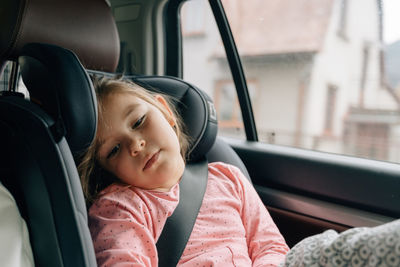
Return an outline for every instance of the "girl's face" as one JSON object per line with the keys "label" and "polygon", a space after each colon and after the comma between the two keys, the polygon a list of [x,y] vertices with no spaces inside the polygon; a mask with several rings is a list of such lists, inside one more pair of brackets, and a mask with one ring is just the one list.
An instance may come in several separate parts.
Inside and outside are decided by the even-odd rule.
{"label": "girl's face", "polygon": [[184,171],[184,162],[180,152],[180,146],[177,135],[173,129],[175,124],[175,120],[169,107],[164,98],[159,95],[155,97],[169,113],[169,117],[167,119],[158,108],[151,104],[129,93],[117,93],[109,95],[104,103],[103,121],[99,122],[97,137],[100,145],[96,156],[103,168],[109,171],[118,177],[121,181],[134,186],[145,189],[161,191],[167,191],[178,182]]}

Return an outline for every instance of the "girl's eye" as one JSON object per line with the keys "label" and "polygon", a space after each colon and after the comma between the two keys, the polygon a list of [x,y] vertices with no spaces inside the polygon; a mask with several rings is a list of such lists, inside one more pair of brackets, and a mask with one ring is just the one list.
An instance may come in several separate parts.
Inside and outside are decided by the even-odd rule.
{"label": "girl's eye", "polygon": [[120,148],[120,144],[119,144],[115,146],[114,146],[108,155],[107,154],[107,159],[109,159],[116,155],[116,152],[117,154]]}
{"label": "girl's eye", "polygon": [[143,123],[145,119],[145,115],[144,115],[132,125],[132,129],[136,129],[137,128]]}

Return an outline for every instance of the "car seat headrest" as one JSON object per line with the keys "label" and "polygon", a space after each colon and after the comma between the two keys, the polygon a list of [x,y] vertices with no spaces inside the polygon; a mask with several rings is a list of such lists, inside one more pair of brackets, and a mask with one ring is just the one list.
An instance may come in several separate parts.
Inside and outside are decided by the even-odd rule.
{"label": "car seat headrest", "polygon": [[[198,160],[205,155],[211,148],[215,141],[218,129],[216,113],[212,99],[204,92],[198,88],[184,81],[174,77],[164,76],[124,76],[124,78],[132,81],[149,90],[171,96],[177,110],[181,116],[185,125],[186,132],[191,139],[191,143],[189,147],[188,161],[193,162]],[[88,73],[112,77],[113,74],[89,70]]]}
{"label": "car seat headrest", "polygon": [[7,60],[16,60],[20,54],[24,45],[30,43],[45,43],[57,45],[73,51],[79,58],[83,65],[87,68],[112,72],[116,69],[118,62],[120,49],[118,31],[113,17],[110,8],[105,0],[71,0],[65,1],[43,0],[0,0],[0,66]]}
{"label": "car seat headrest", "polygon": [[[45,44],[28,44],[21,51],[21,55],[18,60],[20,65],[23,80],[31,96],[32,100],[37,102],[43,109],[55,119],[54,131],[53,135],[56,139],[65,135],[72,152],[77,155],[88,147],[95,136],[97,124],[97,109],[96,98],[92,83],[87,72],[80,63],[76,55],[70,51],[57,46]],[[209,151],[214,143],[217,132],[217,121],[215,109],[211,98],[199,88],[177,78],[164,76],[126,76],[125,79],[129,79],[150,90],[163,93],[171,96],[178,111],[182,117],[186,130],[192,141],[189,150],[188,161],[197,161]],[[111,77],[116,75],[92,70],[88,72],[104,75]]]}
{"label": "car seat headrest", "polygon": [[89,76],[75,54],[68,50],[57,46],[45,44],[27,44],[20,52],[21,56],[18,59],[21,69],[22,78],[31,96],[32,101],[37,103],[56,121],[52,128],[52,134],[57,143],[61,137],[65,136],[72,152],[75,155],[84,150],[90,145],[95,135],[97,124],[97,104],[92,83]]}

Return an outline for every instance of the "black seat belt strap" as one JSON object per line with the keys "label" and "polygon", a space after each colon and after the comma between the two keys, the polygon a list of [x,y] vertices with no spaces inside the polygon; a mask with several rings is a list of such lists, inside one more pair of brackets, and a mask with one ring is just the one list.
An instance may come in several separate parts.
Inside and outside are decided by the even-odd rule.
{"label": "black seat belt strap", "polygon": [[180,193],[179,202],[173,214],[168,218],[156,245],[158,251],[159,267],[173,267],[177,265],[191,234],[193,228],[202,203],[207,184],[208,176],[208,163],[206,159],[193,163],[187,164],[184,171],[183,175],[179,184],[180,188]]}

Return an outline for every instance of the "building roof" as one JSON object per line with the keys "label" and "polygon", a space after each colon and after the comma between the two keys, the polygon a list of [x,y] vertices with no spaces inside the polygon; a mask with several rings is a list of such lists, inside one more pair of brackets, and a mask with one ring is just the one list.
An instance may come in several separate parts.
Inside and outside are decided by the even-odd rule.
{"label": "building roof", "polygon": [[274,54],[280,54],[304,52],[318,52],[322,47],[325,35],[331,17],[334,0],[223,0],[224,7],[226,11],[234,36],[239,51],[242,56],[254,56]]}

